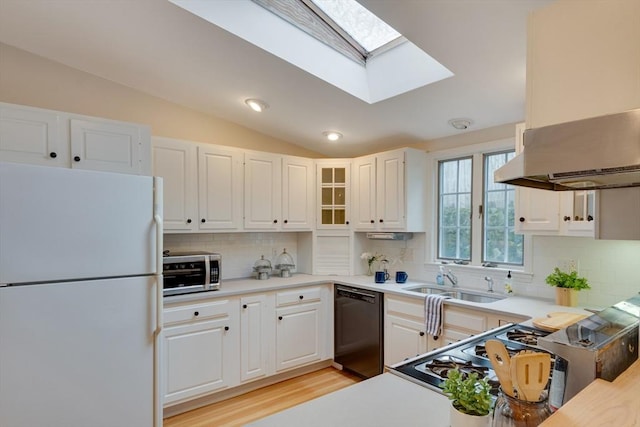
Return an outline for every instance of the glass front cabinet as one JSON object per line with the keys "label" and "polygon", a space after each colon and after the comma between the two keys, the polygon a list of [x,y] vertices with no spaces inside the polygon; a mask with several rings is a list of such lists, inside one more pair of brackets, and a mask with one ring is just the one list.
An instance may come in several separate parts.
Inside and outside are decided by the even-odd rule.
{"label": "glass front cabinet", "polygon": [[317,220],[317,229],[348,229],[350,220],[349,217],[349,205],[350,183],[351,164],[350,160],[316,160],[318,189],[317,196],[317,207],[318,211]]}

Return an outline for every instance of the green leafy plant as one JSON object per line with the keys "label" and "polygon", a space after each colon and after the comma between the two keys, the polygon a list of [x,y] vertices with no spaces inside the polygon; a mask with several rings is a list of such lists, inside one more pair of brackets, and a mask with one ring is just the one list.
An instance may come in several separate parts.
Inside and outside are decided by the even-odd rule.
{"label": "green leafy plant", "polygon": [[459,411],[470,415],[483,416],[490,413],[492,402],[490,391],[491,387],[487,377],[479,379],[477,373],[464,374],[457,369],[452,369],[448,371],[447,378],[442,385],[443,390],[452,402],[453,406]]}
{"label": "green leafy plant", "polygon": [[586,278],[578,276],[576,271],[572,271],[568,273],[562,271],[556,267],[553,273],[546,277],[546,283],[552,286],[563,288],[575,289],[576,290],[590,289],[589,285]]}

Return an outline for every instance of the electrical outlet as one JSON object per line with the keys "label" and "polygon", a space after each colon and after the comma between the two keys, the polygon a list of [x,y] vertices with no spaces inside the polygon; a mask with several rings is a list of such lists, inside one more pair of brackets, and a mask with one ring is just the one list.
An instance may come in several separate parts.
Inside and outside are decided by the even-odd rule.
{"label": "electrical outlet", "polygon": [[577,261],[574,259],[566,259],[564,260],[560,260],[558,263],[558,268],[563,271],[568,272],[577,271]]}

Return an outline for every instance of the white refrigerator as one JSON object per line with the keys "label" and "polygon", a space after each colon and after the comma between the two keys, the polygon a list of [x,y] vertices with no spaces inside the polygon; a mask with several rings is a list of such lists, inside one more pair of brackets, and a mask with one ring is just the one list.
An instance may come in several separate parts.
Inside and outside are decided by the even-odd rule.
{"label": "white refrigerator", "polygon": [[159,367],[159,349],[162,319],[162,199],[162,182],[159,178],[8,163],[0,163],[0,426],[7,427],[143,427],[162,426]]}

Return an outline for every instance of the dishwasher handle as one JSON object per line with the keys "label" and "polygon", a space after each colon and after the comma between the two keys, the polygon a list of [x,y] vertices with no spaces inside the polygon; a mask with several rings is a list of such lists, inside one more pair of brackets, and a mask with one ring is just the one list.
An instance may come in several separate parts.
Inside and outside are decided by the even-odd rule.
{"label": "dishwasher handle", "polygon": [[370,293],[360,290],[349,288],[336,287],[336,297],[341,297],[358,300],[372,304],[376,304],[378,295],[376,293]]}

